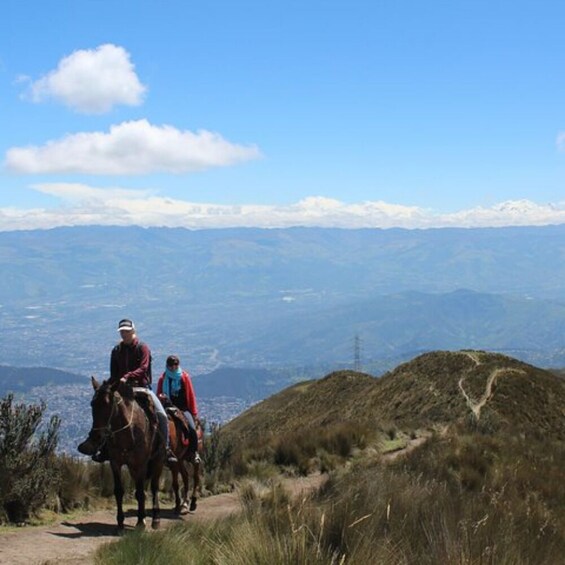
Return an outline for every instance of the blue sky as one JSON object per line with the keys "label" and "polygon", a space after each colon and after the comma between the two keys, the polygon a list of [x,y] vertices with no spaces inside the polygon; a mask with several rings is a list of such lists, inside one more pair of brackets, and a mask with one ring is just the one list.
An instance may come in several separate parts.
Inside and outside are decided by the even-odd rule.
{"label": "blue sky", "polygon": [[199,227],[317,225],[347,227],[406,227],[507,225],[565,223],[565,3],[506,1],[245,1],[3,0],[0,11],[0,230],[96,223]]}

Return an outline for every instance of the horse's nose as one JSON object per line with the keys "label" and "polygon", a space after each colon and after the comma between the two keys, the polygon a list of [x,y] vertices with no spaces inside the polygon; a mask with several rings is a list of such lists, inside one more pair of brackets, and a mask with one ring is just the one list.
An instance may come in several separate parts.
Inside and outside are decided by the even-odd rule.
{"label": "horse's nose", "polygon": [[96,452],[96,448],[90,438],[89,438],[77,446],[77,450],[81,453],[85,455],[92,455]]}
{"label": "horse's nose", "polygon": [[99,433],[95,432],[91,430],[88,435],[87,439],[77,446],[77,450],[81,453],[85,455],[93,455],[98,449],[101,442],[101,438],[99,437]]}

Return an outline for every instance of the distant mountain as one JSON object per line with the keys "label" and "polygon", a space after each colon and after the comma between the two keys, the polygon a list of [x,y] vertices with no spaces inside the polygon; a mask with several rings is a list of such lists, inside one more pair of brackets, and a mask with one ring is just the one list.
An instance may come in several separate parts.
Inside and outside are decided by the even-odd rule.
{"label": "distant mountain", "polygon": [[526,360],[548,366],[565,365],[565,262],[565,226],[484,229],[386,230],[345,230],[316,228],[191,230],[160,228],[79,227],[17,232],[0,232],[0,363],[46,365],[85,374],[107,375],[109,351],[118,338],[115,328],[120,317],[132,317],[154,354],[155,372],[163,368],[166,355],[175,352],[194,374],[208,373],[220,367],[352,366],[354,335],[361,337],[363,366],[381,366],[421,350],[475,348],[505,351]]}
{"label": "distant mountain", "polygon": [[317,228],[188,230],[184,229],[120,227],[78,227],[20,232],[0,232],[0,291],[4,305],[22,300],[60,301],[74,298],[126,302],[156,298],[172,301],[203,299],[208,303],[276,293],[293,299],[305,295],[358,295],[415,290],[438,293],[464,288],[490,293],[530,294],[535,297],[565,298],[565,290],[561,282],[565,276],[565,264],[557,259],[565,254],[565,225],[556,226],[509,228],[406,230],[400,229],[370,229],[348,230]]}
{"label": "distant mountain", "polygon": [[475,418],[493,430],[509,430],[514,434],[540,435],[557,439],[565,437],[565,380],[555,374],[500,354],[469,350],[453,352],[432,352],[419,356],[377,379],[365,374],[347,371],[333,373],[320,380],[299,383],[269,398],[247,410],[224,427],[223,433],[234,441],[242,439],[253,442],[252,438],[296,432],[302,429],[314,429],[346,421],[385,427],[392,424],[402,429],[412,430],[455,423]]}
{"label": "distant mountain", "polygon": [[264,369],[250,368],[243,368],[223,367],[204,375],[195,376],[191,379],[198,397],[217,397],[226,396],[239,398],[252,401],[259,401],[273,394],[290,385],[292,381],[288,375]]}
{"label": "distant mountain", "polygon": [[85,378],[76,374],[51,368],[41,367],[20,367],[0,366],[0,398],[9,393],[20,393],[28,391],[34,387],[40,387],[53,385],[78,384],[85,383]]}
{"label": "distant mountain", "polygon": [[[192,380],[198,397],[212,398],[226,396],[254,402],[261,400],[292,384],[293,380],[292,373],[253,368],[242,368],[222,367],[208,374],[192,376]],[[72,384],[82,385],[91,393],[90,381],[84,376],[60,370],[42,367],[22,367],[0,366],[0,398],[9,392],[16,393],[25,393],[36,387],[48,387]],[[155,381],[159,375],[154,375]]]}
{"label": "distant mountain", "polygon": [[253,344],[270,358],[282,360],[288,351],[294,351],[295,360],[321,362],[330,356],[336,359],[352,358],[354,335],[359,335],[366,362],[377,357],[385,358],[408,353],[445,349],[474,348],[512,353],[535,363],[543,356],[546,363],[555,366],[565,366],[565,303],[519,297],[481,293],[467,290],[459,290],[450,293],[432,294],[413,291],[361,299],[338,306],[319,308],[297,323],[297,315],[289,312],[275,320],[265,319],[262,330],[241,345],[243,350]]}

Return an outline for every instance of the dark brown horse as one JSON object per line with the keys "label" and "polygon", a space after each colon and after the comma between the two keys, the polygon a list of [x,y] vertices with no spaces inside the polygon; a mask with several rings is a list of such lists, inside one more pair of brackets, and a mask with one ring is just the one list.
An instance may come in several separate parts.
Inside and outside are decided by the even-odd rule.
{"label": "dark brown horse", "polygon": [[[129,384],[121,383],[110,384],[105,381],[100,385],[92,376],[92,385],[95,392],[91,402],[93,422],[88,439],[77,447],[81,453],[92,454],[102,445],[107,446],[114,482],[114,491],[117,507],[117,522],[119,532],[124,529],[123,497],[124,493],[121,474],[121,467],[126,464],[135,486],[135,495],[138,503],[137,516],[137,527],[145,527],[145,481],[150,479],[153,505],[152,514],[152,527],[157,528],[160,524],[158,490],[160,477],[166,458],[166,450],[164,444],[157,432],[156,422],[151,419],[135,398],[133,389]],[[143,396],[148,404],[150,400],[142,391]]]}
{"label": "dark brown horse", "polygon": [[[185,437],[187,424],[181,411],[175,408],[167,407],[167,412],[169,420],[169,432],[170,444],[173,451],[178,462],[168,464],[172,474],[172,486],[175,498],[175,505],[174,512],[177,514],[185,514],[190,511],[195,511],[197,507],[197,495],[200,491],[201,485],[201,464],[199,460],[195,461],[194,457],[190,457],[188,446],[188,442]],[[189,493],[189,473],[188,468],[192,469],[192,477],[193,487],[190,496],[190,505],[188,501]],[[183,481],[183,489],[181,498],[179,486],[179,473]],[[201,430],[197,426],[197,431],[199,438],[199,445],[201,442]]]}

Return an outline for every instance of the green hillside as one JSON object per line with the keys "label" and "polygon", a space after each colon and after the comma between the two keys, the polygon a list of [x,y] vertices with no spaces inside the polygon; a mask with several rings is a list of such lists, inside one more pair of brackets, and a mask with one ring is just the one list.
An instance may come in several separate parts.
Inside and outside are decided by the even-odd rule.
{"label": "green hillside", "polygon": [[[267,399],[246,411],[223,428],[226,435],[235,439],[262,437],[345,422],[378,427],[392,424],[408,430],[437,427],[473,419],[492,430],[507,429],[535,434],[548,434],[555,437],[565,437],[565,380],[552,373],[503,355],[478,351],[461,351],[457,352],[434,352],[421,355],[377,379],[365,374],[348,371],[335,372],[321,379],[297,384]],[[483,398],[484,406],[477,408]]]}

